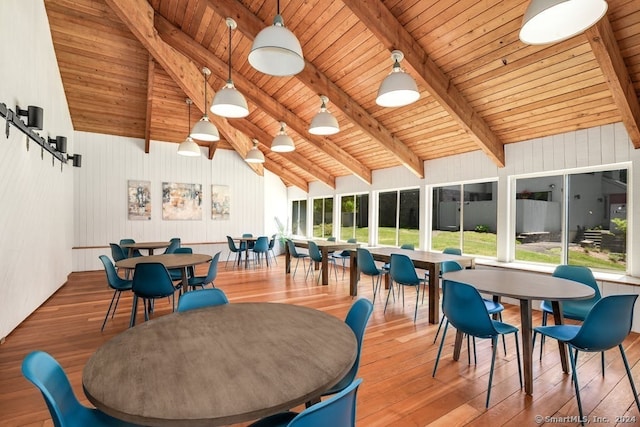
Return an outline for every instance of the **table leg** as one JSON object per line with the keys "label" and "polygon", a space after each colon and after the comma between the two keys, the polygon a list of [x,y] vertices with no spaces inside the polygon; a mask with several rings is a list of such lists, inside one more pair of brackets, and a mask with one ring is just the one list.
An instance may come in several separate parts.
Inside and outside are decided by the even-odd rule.
{"label": "table leg", "polygon": [[[560,358],[562,368],[564,373],[570,373],[569,366],[567,356],[567,348],[565,344],[559,341],[558,342]],[[555,325],[561,325],[564,323],[562,314],[561,301],[552,301],[552,305],[554,320]]]}
{"label": "table leg", "polygon": [[351,251],[350,256],[350,296],[357,296],[357,287],[358,273],[357,256],[355,251]]}
{"label": "table leg", "polygon": [[428,265],[429,277],[428,290],[429,294],[428,303],[429,304],[428,311],[428,322],[432,324],[439,324],[439,276],[440,268],[438,263],[432,263]]}
{"label": "table leg", "polygon": [[322,248],[322,285],[326,286],[327,284],[328,286],[328,258],[329,254],[327,248]]}
{"label": "table leg", "polygon": [[457,361],[458,360],[459,360],[461,349],[461,347],[464,335],[462,332],[456,330],[456,336],[454,345],[453,360]]}
{"label": "table leg", "polygon": [[249,241],[246,242],[245,257],[245,268],[248,268],[249,264]]}
{"label": "table leg", "polygon": [[531,300],[528,299],[520,300],[521,326],[521,332],[524,379],[524,387],[527,394],[532,395],[533,393],[532,353],[533,349],[532,342],[532,305]]}
{"label": "table leg", "polygon": [[180,292],[180,294],[187,292],[188,288],[188,268],[186,265],[182,270],[182,288]]}
{"label": "table leg", "polygon": [[148,250],[148,254],[149,256],[153,256],[154,254],[154,250],[153,248],[149,248]]}
{"label": "table leg", "polygon": [[287,244],[285,244],[285,274],[290,274],[291,266],[291,254],[289,250],[289,245]]}

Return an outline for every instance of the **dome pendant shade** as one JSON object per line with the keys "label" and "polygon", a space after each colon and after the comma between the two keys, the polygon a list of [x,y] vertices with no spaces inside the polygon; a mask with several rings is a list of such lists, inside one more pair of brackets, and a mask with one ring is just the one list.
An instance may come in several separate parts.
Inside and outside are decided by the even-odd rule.
{"label": "dome pendant shade", "polygon": [[193,157],[200,156],[201,154],[200,148],[196,142],[189,136],[179,145],[178,150],[178,154],[185,156]]}
{"label": "dome pendant shade", "polygon": [[418,100],[420,96],[416,83],[410,75],[402,70],[399,63],[403,58],[402,52],[394,50],[391,56],[394,63],[391,73],[383,80],[379,88],[376,103],[383,107],[400,107],[408,105]]}
{"label": "dome pendant shade", "polygon": [[608,6],[606,0],[531,0],[529,5],[524,15],[523,22],[519,35],[520,40],[524,43],[534,45],[543,45],[563,41],[583,32],[601,19],[606,13]]}
{"label": "dome pendant shade", "polygon": [[286,152],[291,152],[295,150],[295,146],[292,138],[287,135],[285,130],[286,124],[282,121],[280,130],[277,134],[272,142],[271,147],[272,151],[281,153]]}
{"label": "dome pendant shade", "polygon": [[317,135],[331,135],[339,132],[339,125],[337,119],[332,114],[327,111],[326,104],[328,100],[327,96],[321,95],[322,104],[319,112],[315,115],[310,124],[309,133]]}
{"label": "dome pendant shade", "polygon": [[239,118],[246,117],[249,113],[248,106],[245,98],[235,87],[232,82],[228,82],[225,87],[216,93],[209,111],[219,116],[230,118]]}
{"label": "dome pendant shade", "polygon": [[211,123],[206,115],[203,116],[193,127],[190,134],[190,137],[200,140],[207,141],[211,142],[220,140],[218,129]]}
{"label": "dome pendant shade", "polygon": [[273,26],[265,28],[259,32],[255,38],[250,52],[248,56],[248,60],[252,67],[261,72],[273,76],[291,76],[296,74],[303,70],[305,64],[300,43],[296,37],[291,31],[284,27],[282,18],[279,14],[275,17]]}
{"label": "dome pendant shade", "polygon": [[253,147],[248,151],[245,157],[245,161],[248,163],[264,163],[265,159],[263,154],[257,147],[257,140],[253,139],[254,144]]}

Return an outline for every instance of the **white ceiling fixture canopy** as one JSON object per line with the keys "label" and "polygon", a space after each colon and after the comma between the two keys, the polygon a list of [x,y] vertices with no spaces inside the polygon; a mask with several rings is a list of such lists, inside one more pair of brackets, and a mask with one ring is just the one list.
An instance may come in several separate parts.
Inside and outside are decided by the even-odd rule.
{"label": "white ceiling fixture canopy", "polygon": [[259,32],[255,38],[250,52],[248,56],[248,60],[251,66],[262,73],[277,77],[294,75],[300,72],[304,67],[305,63],[300,43],[294,34],[284,26],[284,21],[280,13],[279,0],[277,2],[277,13],[274,18],[273,25],[265,28]]}
{"label": "white ceiling fixture canopy", "polygon": [[220,140],[219,132],[215,125],[209,121],[209,119],[206,113],[207,97],[207,77],[212,73],[209,69],[203,66],[202,71],[204,78],[204,105],[205,111],[202,117],[193,127],[190,133],[190,137],[201,140],[211,142]]}
{"label": "white ceiling fixture canopy", "polygon": [[228,78],[224,87],[216,93],[210,108],[211,112],[219,116],[229,118],[239,118],[246,117],[249,113],[247,102],[243,95],[235,88],[232,78],[231,54],[232,50],[232,30],[237,28],[236,22],[231,18],[226,18],[225,22],[229,30],[228,61]]}
{"label": "white ceiling fixture canopy", "polygon": [[415,80],[400,67],[400,63],[404,58],[404,54],[398,50],[394,50],[391,54],[391,58],[394,62],[392,70],[382,82],[379,88],[376,103],[383,107],[400,107],[408,105],[418,100],[420,96]]}
{"label": "white ceiling fixture canopy", "polygon": [[[188,136],[179,146],[177,151],[179,155],[191,157],[201,156],[200,146],[193,140],[191,136]],[[188,126],[190,126],[190,111],[192,100],[190,99],[185,99],[188,106]]]}
{"label": "white ceiling fixture canopy", "polygon": [[529,5],[524,15],[523,21],[519,35],[520,40],[524,43],[532,45],[543,45],[563,41],[583,32],[601,19],[605,14],[608,8],[606,0],[531,0]]}
{"label": "white ceiling fixture canopy", "polygon": [[314,117],[311,122],[309,130],[310,133],[316,135],[331,135],[339,132],[339,125],[337,120],[327,109],[326,105],[329,101],[328,97],[324,95],[320,95],[321,100],[322,102],[320,110]]}
{"label": "white ceiling fixture canopy", "polygon": [[280,129],[272,142],[271,147],[272,151],[281,153],[286,152],[291,152],[295,150],[295,146],[293,141],[291,137],[287,135],[285,130],[286,126],[286,122],[280,122]]}
{"label": "white ceiling fixture canopy", "polygon": [[252,139],[253,143],[253,147],[248,151],[245,157],[245,161],[248,163],[263,163],[265,162],[265,158],[262,152],[257,148],[258,144],[258,140],[256,139]]}

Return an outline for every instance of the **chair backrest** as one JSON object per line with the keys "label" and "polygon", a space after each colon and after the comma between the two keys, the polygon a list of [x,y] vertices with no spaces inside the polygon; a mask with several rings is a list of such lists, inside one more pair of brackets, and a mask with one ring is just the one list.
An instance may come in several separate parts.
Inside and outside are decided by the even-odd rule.
{"label": "chair backrest", "polygon": [[259,236],[254,244],[253,251],[258,252],[267,252],[269,248],[269,244],[268,237],[266,236]]}
{"label": "chair backrest", "polygon": [[287,239],[287,244],[290,255],[295,258],[299,258],[300,256],[298,252],[297,251],[295,244],[291,239]]}
{"label": "chair backrest", "polygon": [[22,372],[25,378],[36,386],[41,391],[56,427],[77,423],[81,421],[79,417],[82,412],[89,409],[80,404],[75,395],[66,374],[58,362],[50,355],[42,351],[35,351],[28,354],[24,359],[22,363]]}
{"label": "chair backrest", "polygon": [[638,295],[611,295],[602,298],[596,303],[588,314],[581,327],[578,333],[569,343],[582,350],[593,352],[598,352],[606,350],[621,344],[631,331],[633,316],[634,305]]}
{"label": "chair backrest", "polygon": [[349,238],[348,240],[347,238],[347,243],[357,243],[357,238]]}
{"label": "chair backrest", "polygon": [[171,277],[165,266],[161,263],[146,263],[138,263],[135,268],[132,285],[132,289],[134,293],[144,298],[155,298],[168,296],[172,295],[175,291]]}
{"label": "chair backrest", "polygon": [[251,233],[244,233],[243,232],[242,237],[253,237],[253,234]]}
{"label": "chair backrest", "polygon": [[374,276],[381,274],[380,270],[377,267],[374,260],[372,255],[367,249],[363,248],[357,248],[356,252],[358,268],[359,268],[361,272],[367,275]]}
{"label": "chair backrest", "polygon": [[169,245],[166,249],[164,253],[169,254],[174,253],[176,249],[180,247],[181,243],[181,242],[180,238],[172,238]]}
{"label": "chair backrest", "polygon": [[413,244],[409,243],[405,243],[400,246],[400,250],[401,249],[415,250],[415,248]]}
{"label": "chair backrest", "polygon": [[466,284],[449,280],[443,280],[443,301],[442,305],[443,311],[449,322],[459,331],[469,335],[484,338],[488,338],[498,335],[481,296],[476,288]]}
{"label": "chair backrest", "polygon": [[331,236],[327,238],[327,241],[335,242],[336,241],[336,237],[335,236]]}
{"label": "chair backrest", "polygon": [[221,252],[217,252],[213,257],[209,265],[208,272],[203,281],[204,284],[208,284],[214,282],[217,276],[218,265],[219,259]]}
{"label": "chair backrest", "polygon": [[228,246],[230,251],[233,252],[238,252],[239,250],[235,243],[235,242],[231,236],[226,236],[227,238]]}
{"label": "chair backrest", "polygon": [[321,262],[322,260],[322,255],[316,243],[312,241],[308,241],[308,247],[309,255],[312,260],[316,262]]}
{"label": "chair backrest", "polygon": [[349,386],[339,393],[326,400],[311,406],[300,413],[287,424],[287,427],[323,427],[330,426],[351,427],[355,426],[356,412],[356,397],[358,388],[363,379],[355,379]]}
{"label": "chair backrest", "polygon": [[127,256],[122,247],[117,244],[113,243],[109,243],[110,246],[113,260],[116,262],[127,258]]}
{"label": "chair backrest", "polygon": [[275,244],[276,234],[273,234],[269,242],[268,249],[271,250],[274,248]]}
{"label": "chair backrest", "polygon": [[417,275],[414,264],[409,257],[403,254],[391,254],[390,261],[390,268],[389,273],[393,281],[403,285],[419,285],[420,281]]}
{"label": "chair backrest", "polygon": [[190,247],[180,247],[175,249],[174,254],[191,254],[193,253],[193,249]]}
{"label": "chair backrest", "polygon": [[130,281],[120,278],[117,273],[115,267],[110,259],[105,255],[100,255],[99,258],[104,266],[109,286],[114,289],[120,289],[130,284]]}
{"label": "chair backrest", "polygon": [[458,255],[462,255],[462,251],[458,248],[448,247],[444,249],[442,253],[445,254]]}
{"label": "chair backrest", "polygon": [[[128,257],[129,251],[129,249],[123,247],[123,245],[128,244],[134,244],[136,240],[129,238],[125,238],[120,240],[119,244],[121,247],[126,256]],[[133,250],[133,256],[142,256],[142,255],[138,249]]]}
{"label": "chair backrest", "polygon": [[357,341],[357,352],[356,359],[351,369],[340,382],[331,388],[332,393],[333,392],[341,391],[355,380],[359,367],[362,345],[364,335],[368,322],[373,310],[373,304],[367,298],[361,298],[354,302],[346,316],[345,323],[352,329]]}
{"label": "chair backrest", "polygon": [[441,267],[440,267],[442,275],[443,274],[449,272],[458,271],[462,270],[462,267],[458,262],[454,261],[445,261],[441,263]]}
{"label": "chair backrest", "polygon": [[179,297],[177,311],[182,312],[195,309],[220,305],[229,303],[227,296],[220,288],[208,288],[207,289],[195,290],[185,293]]}
{"label": "chair backrest", "polygon": [[586,285],[591,287],[595,292],[594,297],[586,300],[573,300],[564,301],[562,305],[564,310],[570,310],[574,306],[578,307],[586,305],[592,305],[599,301],[602,297],[595,278],[592,272],[588,267],[572,265],[558,265],[555,269],[552,276],[572,280]]}

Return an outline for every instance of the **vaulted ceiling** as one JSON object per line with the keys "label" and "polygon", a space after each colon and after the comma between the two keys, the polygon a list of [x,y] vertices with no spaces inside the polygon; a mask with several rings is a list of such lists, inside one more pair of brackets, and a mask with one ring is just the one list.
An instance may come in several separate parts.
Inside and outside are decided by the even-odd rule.
{"label": "vaulted ceiling", "polygon": [[[217,126],[223,140],[215,143],[200,142],[211,159],[217,149],[235,149],[243,158],[256,138],[267,162],[251,166],[261,175],[263,167],[278,175],[287,186],[295,185],[307,191],[309,183],[317,180],[335,188],[335,177],[353,175],[370,184],[373,170],[402,165],[419,177],[424,177],[424,161],[481,149],[497,166],[505,166],[504,144],[622,121],[635,148],[640,148],[640,3],[636,0],[610,0],[606,17],[584,33],[560,43],[543,46],[524,45],[517,36],[529,0],[478,1],[474,0],[282,0],[279,6],[286,25],[300,40],[306,61],[305,70],[292,77],[271,77],[253,69],[247,59],[254,38],[261,29],[272,24],[276,9],[276,0],[45,0],[54,45],[74,128],[79,131],[104,133],[145,139],[147,152],[151,149],[150,140],[181,143],[227,78],[228,34],[225,18],[230,16],[239,24],[232,37],[233,81],[249,102],[250,115],[241,119],[225,119],[209,113],[210,120]],[[390,54],[396,48],[405,54],[402,66],[416,81],[421,94],[419,101],[402,108],[382,108],[375,103],[378,87],[393,65]],[[329,96],[328,110],[339,120],[341,132],[328,137],[310,135],[308,126],[320,107],[320,94]],[[282,120],[290,134],[297,148],[293,153],[274,153],[269,148]],[[205,103],[204,79],[201,70],[205,66],[211,69]],[[194,100],[189,124],[186,97]]]}

